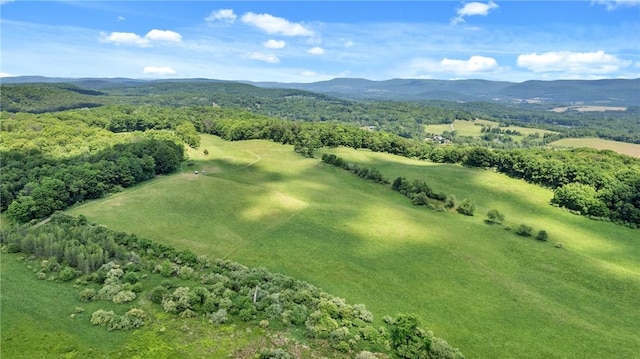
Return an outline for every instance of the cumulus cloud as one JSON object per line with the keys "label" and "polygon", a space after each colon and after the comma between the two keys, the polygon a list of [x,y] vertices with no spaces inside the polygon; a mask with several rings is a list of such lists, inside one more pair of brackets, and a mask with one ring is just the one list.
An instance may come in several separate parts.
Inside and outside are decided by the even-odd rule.
{"label": "cumulus cloud", "polygon": [[325,50],[322,48],[317,46],[307,50],[307,53],[314,55],[320,55],[324,54]]}
{"label": "cumulus cloud", "polygon": [[149,45],[148,39],[143,38],[138,35],[134,33],[122,32],[113,32],[108,35],[102,34],[100,41],[108,43],[112,43],[118,45],[127,45],[140,46],[144,47]]}
{"label": "cumulus cloud", "polygon": [[145,66],[143,70],[144,75],[145,74],[164,75],[172,75],[176,74],[176,72],[173,68],[166,66]]}
{"label": "cumulus cloud", "polygon": [[279,63],[279,59],[276,55],[257,52],[252,52],[254,53],[249,54],[249,58],[251,59],[263,61],[269,63]]}
{"label": "cumulus cloud", "polygon": [[291,22],[283,18],[273,16],[269,14],[257,14],[250,12],[242,16],[241,21],[247,24],[258,28],[270,34],[278,34],[286,36],[313,36],[314,32],[301,24]]}
{"label": "cumulus cloud", "polygon": [[285,41],[279,40],[275,40],[271,39],[269,40],[264,42],[263,45],[265,47],[271,49],[280,49],[285,47],[286,45]]}
{"label": "cumulus cloud", "polygon": [[470,74],[493,71],[499,68],[497,61],[494,58],[481,56],[472,56],[467,60],[452,59],[444,58],[440,62],[441,69],[447,72],[451,72],[459,75]]}
{"label": "cumulus cloud", "polygon": [[614,55],[608,54],[601,50],[593,52],[576,52],[562,51],[554,52],[522,54],[517,57],[517,65],[528,69],[536,73],[549,72],[565,72],[579,74],[604,74],[613,73],[625,67],[631,65],[631,61],[623,60]]}
{"label": "cumulus cloud", "polygon": [[234,23],[237,18],[237,16],[232,9],[219,9],[221,10],[212,11],[209,16],[208,15],[205,19],[206,21],[211,23],[212,22],[220,21],[226,23]]}
{"label": "cumulus cloud", "polygon": [[182,42],[182,36],[176,32],[168,30],[161,30],[153,29],[147,33],[144,37],[139,36],[138,34],[126,32],[113,32],[108,35],[104,33],[101,34],[100,41],[117,45],[127,45],[145,47],[151,46],[151,41],[178,42]]}
{"label": "cumulus cloud", "polygon": [[439,61],[436,61],[432,59],[415,59],[410,66],[417,76],[423,76],[419,74],[430,73],[449,73],[457,75],[468,75],[497,72],[502,69],[494,58],[481,56],[472,56],[467,60],[445,58]]}
{"label": "cumulus cloud", "polygon": [[177,42],[181,42],[182,36],[178,33],[173,31],[167,30],[161,30],[153,29],[144,37],[147,39],[153,41],[160,41]]}
{"label": "cumulus cloud", "polygon": [[591,4],[598,4],[606,6],[607,10],[610,11],[617,9],[621,7],[638,6],[640,6],[640,0],[596,0],[591,2],[593,3]]}
{"label": "cumulus cloud", "polygon": [[488,3],[474,2],[465,3],[463,7],[457,10],[457,16],[451,20],[452,24],[455,24],[466,21],[463,19],[468,16],[487,16],[491,10],[499,7],[494,1],[489,1]]}

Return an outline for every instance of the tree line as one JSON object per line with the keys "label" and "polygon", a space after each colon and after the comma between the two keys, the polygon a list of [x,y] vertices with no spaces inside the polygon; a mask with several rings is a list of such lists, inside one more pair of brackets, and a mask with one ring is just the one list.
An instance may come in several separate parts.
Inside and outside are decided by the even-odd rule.
{"label": "tree line", "polygon": [[131,186],[154,177],[157,174],[165,174],[173,172],[179,168],[184,156],[184,147],[168,140],[156,140],[150,139],[132,143],[117,144],[94,154],[87,154],[64,159],[55,159],[39,154],[31,154],[13,150],[9,151],[0,151],[0,158],[3,168],[0,178],[1,208],[11,217],[20,222],[47,217],[55,211],[64,209],[76,203],[100,197],[107,193]]}

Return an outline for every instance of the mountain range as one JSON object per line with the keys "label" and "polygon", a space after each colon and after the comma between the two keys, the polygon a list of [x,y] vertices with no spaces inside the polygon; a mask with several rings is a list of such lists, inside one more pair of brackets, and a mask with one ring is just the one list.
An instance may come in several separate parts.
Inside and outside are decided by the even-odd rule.
{"label": "mountain range", "polygon": [[204,82],[238,82],[264,88],[295,89],[325,94],[341,98],[365,100],[408,100],[412,101],[427,100],[470,101],[480,101],[518,103],[582,104],[617,106],[640,106],[640,79],[568,80],[542,81],[534,80],[518,83],[512,82],[481,80],[436,80],[414,79],[394,79],[381,81],[353,78],[338,78],[326,81],[306,83],[253,82],[243,81],[227,81],[195,78],[189,79],[169,79],[155,80],[120,78],[58,78],[35,76],[21,76],[1,78],[1,84],[32,83],[71,83],[87,89],[103,89],[127,86],[143,86],[161,82]]}

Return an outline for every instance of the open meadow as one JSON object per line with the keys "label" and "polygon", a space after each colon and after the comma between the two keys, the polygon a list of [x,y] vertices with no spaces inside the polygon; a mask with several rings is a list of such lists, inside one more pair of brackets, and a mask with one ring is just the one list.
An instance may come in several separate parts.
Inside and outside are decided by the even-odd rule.
{"label": "open meadow", "polygon": [[568,147],[572,148],[585,147],[595,148],[601,150],[605,150],[605,149],[614,151],[618,153],[640,158],[640,144],[635,144],[596,138],[566,138],[550,143],[550,146],[559,147]]}
{"label": "open meadow", "polygon": [[[463,216],[452,211],[440,212],[412,205],[410,200],[386,186],[362,179],[339,168],[294,153],[292,147],[265,141],[228,142],[204,134],[199,150],[189,150],[190,159],[177,174],[160,177],[111,196],[74,207],[66,212],[85,216],[112,229],[129,232],[212,258],[227,258],[249,266],[262,266],[309,282],[352,303],[364,303],[381,322],[382,316],[415,312],[426,327],[471,358],[579,358],[594,357],[631,358],[637,355],[640,338],[640,249],[637,230],[580,217],[549,205],[552,191],[490,171],[419,161],[386,154],[342,148],[326,150],[348,161],[379,169],[390,181],[399,176],[424,179],[436,191],[474,200],[477,206],[474,217]],[[517,236],[512,229],[524,224],[549,233],[548,243]],[[483,223],[489,209],[497,209],[506,215],[504,226]],[[564,249],[553,246],[562,242]]]}
{"label": "open meadow", "polygon": [[[494,127],[498,127],[499,123],[494,121],[484,120],[479,119],[474,121],[456,120],[451,124],[429,125],[425,125],[424,128],[427,133],[441,134],[446,131],[456,131],[457,135],[462,136],[480,137],[483,133],[481,132],[482,126]],[[515,140],[520,140],[528,135],[537,133],[541,135],[541,136],[547,133],[557,133],[553,131],[542,129],[515,126],[501,127],[502,130],[519,131],[523,135],[513,136]]]}

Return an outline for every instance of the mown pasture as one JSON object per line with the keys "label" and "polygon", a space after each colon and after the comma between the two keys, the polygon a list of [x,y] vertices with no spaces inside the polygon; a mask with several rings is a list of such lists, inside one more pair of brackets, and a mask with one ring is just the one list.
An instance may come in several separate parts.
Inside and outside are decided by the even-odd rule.
{"label": "mown pasture", "polygon": [[[456,131],[457,135],[464,136],[478,137],[483,134],[481,130],[483,126],[490,127],[499,127],[499,122],[478,119],[474,121],[456,120],[451,124],[429,125],[425,125],[424,128],[427,133],[441,134],[446,131]],[[500,128],[506,131],[506,130],[517,131],[523,135],[514,136],[515,140],[520,140],[525,136],[537,133],[541,135],[541,136],[547,133],[558,133],[553,131],[542,129],[514,126],[509,126]]]}
{"label": "mown pasture", "polygon": [[[491,171],[425,162],[379,153],[340,148],[327,150],[345,159],[377,168],[391,180],[398,176],[425,179],[437,192],[454,193],[458,199],[469,198],[477,202],[476,216],[468,217],[452,212],[439,212],[416,206],[389,187],[364,180],[341,169],[295,154],[291,147],[264,141],[226,142],[212,136],[203,136],[200,150],[190,152],[190,163],[185,163],[182,173],[161,177],[115,195],[70,209],[69,214],[81,214],[110,228],[130,232],[214,258],[223,257],[251,266],[260,266],[310,282],[353,303],[364,303],[378,318],[402,312],[417,314],[428,328],[470,357],[509,357],[528,358],[551,357],[634,357],[640,337],[636,324],[640,321],[640,248],[637,241],[638,231],[604,222],[596,222],[548,205],[553,192]],[[549,232],[549,243],[518,236],[509,229],[524,224]],[[496,208],[507,216],[503,226],[484,224],[487,210]]]}
{"label": "mown pasture", "polygon": [[622,142],[596,138],[564,138],[550,143],[550,146],[575,148],[582,147],[588,147],[603,150],[611,150],[616,152],[634,157],[640,157],[640,144],[635,144]]}

